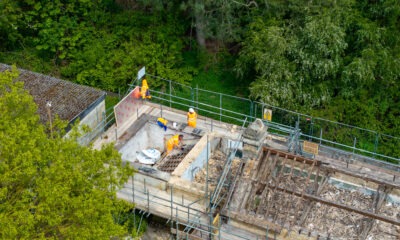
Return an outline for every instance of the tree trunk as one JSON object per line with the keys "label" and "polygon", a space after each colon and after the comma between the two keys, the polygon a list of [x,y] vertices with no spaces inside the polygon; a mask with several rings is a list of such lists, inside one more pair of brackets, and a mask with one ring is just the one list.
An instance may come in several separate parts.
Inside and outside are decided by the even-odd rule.
{"label": "tree trunk", "polygon": [[204,30],[205,26],[204,17],[205,10],[204,1],[202,0],[196,0],[195,3],[194,9],[195,19],[196,35],[196,39],[198,44],[201,48],[205,48],[205,35]]}

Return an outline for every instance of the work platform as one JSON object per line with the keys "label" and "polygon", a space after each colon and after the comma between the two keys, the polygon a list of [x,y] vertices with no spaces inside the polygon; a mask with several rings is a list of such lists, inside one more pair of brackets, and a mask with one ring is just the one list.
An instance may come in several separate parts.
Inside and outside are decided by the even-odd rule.
{"label": "work platform", "polygon": [[[136,207],[144,219],[151,214],[164,218],[171,225],[171,232],[176,239],[355,239],[400,239],[400,234],[400,181],[399,172],[346,158],[346,153],[334,158],[329,148],[313,158],[309,158],[287,152],[288,139],[276,136],[264,129],[260,136],[259,147],[256,140],[244,139],[243,134],[248,127],[228,124],[205,117],[199,116],[196,129],[186,126],[186,112],[170,108],[149,102],[140,101],[135,110],[123,125],[113,125],[94,142],[93,147],[100,148],[103,143],[113,142],[117,150],[121,153],[122,159],[136,168],[137,172],[118,193],[118,197],[135,203]],[[153,147],[164,151],[164,137],[179,133],[184,135],[190,148],[185,151],[176,150],[152,166],[140,164],[135,160],[137,151],[144,148]],[[169,120],[169,126],[166,132],[155,123],[158,116]]]}

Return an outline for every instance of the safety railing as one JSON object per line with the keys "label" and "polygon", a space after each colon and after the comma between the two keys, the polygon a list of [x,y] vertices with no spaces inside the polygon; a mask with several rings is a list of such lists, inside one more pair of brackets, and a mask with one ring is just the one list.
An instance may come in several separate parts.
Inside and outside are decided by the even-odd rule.
{"label": "safety railing", "polygon": [[107,130],[111,125],[115,123],[115,119],[114,110],[113,108],[108,108],[103,114],[103,116],[101,121],[87,133],[80,137],[83,141],[81,141],[84,145],[88,144],[96,138]]}
{"label": "safety railing", "polygon": [[[202,236],[213,239],[231,239],[224,236],[224,233],[234,236],[238,239],[249,239],[243,236],[222,230],[220,224],[217,225],[213,224],[211,216],[203,210],[192,206],[206,198],[201,198],[195,201],[185,204],[183,197],[180,203],[178,198],[174,198],[174,187],[169,188],[170,197],[168,198],[160,196],[159,191],[153,194],[144,178],[143,183],[137,184],[132,176],[131,184],[128,183],[118,192],[127,196],[135,203],[135,208],[139,210],[139,214],[147,217],[151,214],[155,214],[162,217],[165,217],[171,225],[171,229],[176,228],[176,239],[178,239],[184,235],[190,236],[196,231],[200,232]],[[180,227],[182,227],[183,231],[179,231]],[[163,215],[159,213],[163,211]]]}
{"label": "safety railing", "polygon": [[273,125],[279,123],[281,127],[284,126],[293,128],[297,121],[302,132],[302,136],[305,140],[307,137],[311,141],[322,139],[321,144],[326,144],[327,146],[343,150],[354,149],[355,153],[379,160],[382,160],[396,164],[399,164],[400,160],[398,156],[400,155],[400,138],[380,133],[370,130],[354,126],[308,115],[299,113],[267,104],[266,103],[254,102],[254,110],[256,114],[266,108],[272,110],[273,115],[271,123],[271,130],[281,134],[282,130]]}
{"label": "safety railing", "polygon": [[241,125],[246,116],[249,122],[253,121],[257,118],[262,118],[266,108],[272,110],[271,132],[286,136],[288,131],[295,126],[297,120],[302,131],[302,137],[308,136],[311,141],[316,138],[325,140],[320,143],[324,142],[329,146],[344,150],[349,148],[354,149],[356,153],[368,156],[375,159],[382,160],[396,164],[399,164],[400,147],[400,138],[380,133],[366,129],[304,114],[278,107],[265,103],[250,100],[250,99],[233,96],[189,86],[156,76],[150,74],[146,74],[153,98],[152,101],[156,102],[162,105],[187,111],[187,107],[194,107],[200,115],[224,122]]}

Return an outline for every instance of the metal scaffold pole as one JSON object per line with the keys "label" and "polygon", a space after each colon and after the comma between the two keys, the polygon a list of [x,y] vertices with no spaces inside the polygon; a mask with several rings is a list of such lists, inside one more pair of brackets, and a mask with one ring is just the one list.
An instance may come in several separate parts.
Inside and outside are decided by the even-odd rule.
{"label": "metal scaffold pole", "polygon": [[208,169],[210,168],[208,168],[209,162],[209,137],[207,134],[207,145],[206,160],[206,184],[205,199],[207,199],[208,193],[208,181],[209,183],[208,179],[209,175]]}

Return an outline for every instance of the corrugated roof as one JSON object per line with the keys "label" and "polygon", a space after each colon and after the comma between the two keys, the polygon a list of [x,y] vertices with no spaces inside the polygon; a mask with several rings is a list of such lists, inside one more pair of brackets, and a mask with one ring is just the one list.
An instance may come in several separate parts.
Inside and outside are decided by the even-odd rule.
{"label": "corrugated roof", "polygon": [[[52,117],[57,114],[61,119],[70,122],[73,120],[88,108],[100,98],[104,97],[106,93],[105,92],[91,87],[80,85],[53,77],[25,70],[19,69],[20,73],[19,80],[24,82],[24,87],[33,97],[35,102],[38,106],[38,112],[42,122],[48,122],[48,114],[46,106],[46,101],[51,101],[51,113]],[[0,63],[0,72],[11,69],[11,66]]]}

